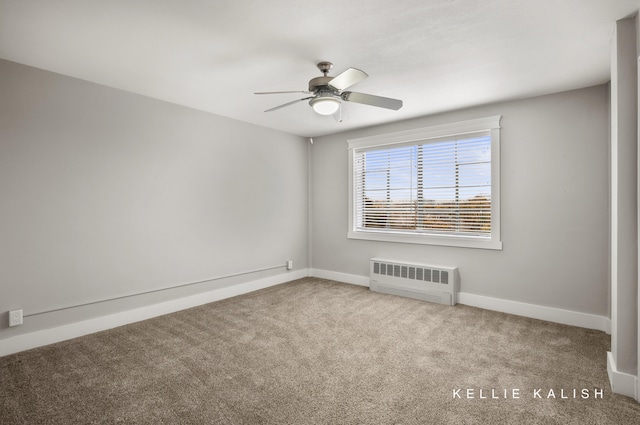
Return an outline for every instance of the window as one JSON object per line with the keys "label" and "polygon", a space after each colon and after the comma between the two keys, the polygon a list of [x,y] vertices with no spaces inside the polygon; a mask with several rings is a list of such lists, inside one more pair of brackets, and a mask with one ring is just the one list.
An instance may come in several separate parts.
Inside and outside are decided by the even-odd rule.
{"label": "window", "polygon": [[501,249],[499,211],[499,128],[500,116],[492,117],[348,141],[350,162],[349,238],[492,249]]}

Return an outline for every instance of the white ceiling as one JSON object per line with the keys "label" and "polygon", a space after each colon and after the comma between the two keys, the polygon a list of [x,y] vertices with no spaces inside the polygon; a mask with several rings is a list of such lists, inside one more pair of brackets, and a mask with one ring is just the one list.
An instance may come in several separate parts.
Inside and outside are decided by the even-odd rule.
{"label": "white ceiling", "polygon": [[[584,87],[609,81],[610,70],[610,44],[615,21],[630,15],[640,8],[639,0],[315,0],[0,0],[0,58],[28,65],[302,136],[315,136],[481,104]],[[333,118],[317,116],[305,101],[267,114],[264,110],[303,96],[295,94],[256,96],[255,91],[306,90],[308,80],[321,75],[315,64],[326,59],[334,63],[333,76],[352,66],[366,71],[370,76],[349,90],[402,99],[405,105],[398,112],[352,103],[344,105],[348,120],[338,124]]]}

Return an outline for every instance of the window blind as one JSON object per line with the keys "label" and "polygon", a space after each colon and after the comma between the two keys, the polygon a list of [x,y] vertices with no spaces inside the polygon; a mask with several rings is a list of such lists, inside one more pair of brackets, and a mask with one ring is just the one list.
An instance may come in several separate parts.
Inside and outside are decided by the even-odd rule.
{"label": "window blind", "polygon": [[357,231],[411,233],[491,237],[491,134],[487,131],[430,140],[413,142],[408,144],[380,146],[369,148],[354,149],[354,189],[355,227]]}

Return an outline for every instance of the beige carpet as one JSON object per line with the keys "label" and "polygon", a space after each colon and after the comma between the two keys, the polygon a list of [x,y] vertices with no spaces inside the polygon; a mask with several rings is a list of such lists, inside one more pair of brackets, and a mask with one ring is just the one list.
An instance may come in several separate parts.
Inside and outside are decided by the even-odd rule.
{"label": "beige carpet", "polygon": [[604,333],[528,319],[459,305],[451,307],[371,292],[365,288],[318,279],[308,278],[231,299],[10,356],[0,358],[0,423],[5,424],[368,424],[640,424],[640,405],[631,399],[611,393],[606,372],[606,356],[610,338]]}

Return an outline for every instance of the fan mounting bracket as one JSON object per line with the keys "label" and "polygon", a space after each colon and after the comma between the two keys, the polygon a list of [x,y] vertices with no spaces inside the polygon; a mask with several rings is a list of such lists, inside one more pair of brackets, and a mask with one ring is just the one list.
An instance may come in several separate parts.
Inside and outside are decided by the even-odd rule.
{"label": "fan mounting bracket", "polygon": [[319,62],[317,65],[318,69],[324,74],[325,78],[329,72],[333,67],[333,65],[332,63],[327,61],[322,61],[324,62]]}

